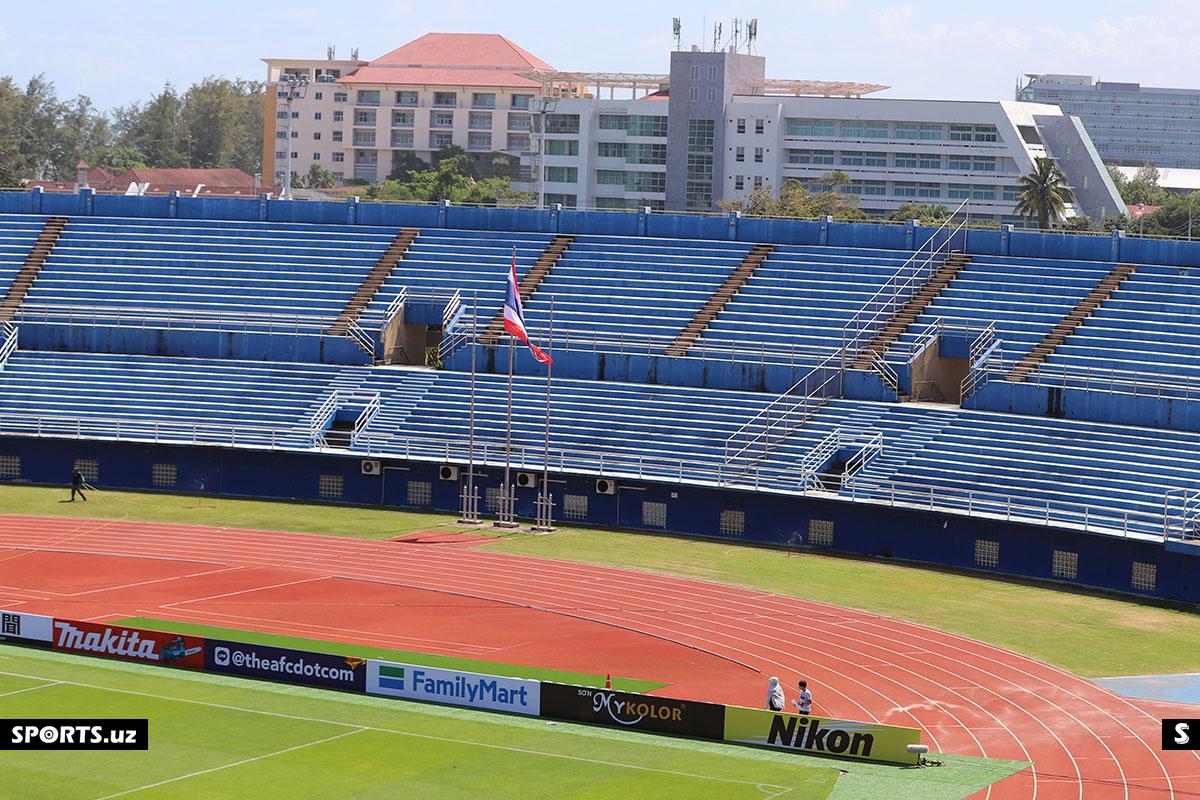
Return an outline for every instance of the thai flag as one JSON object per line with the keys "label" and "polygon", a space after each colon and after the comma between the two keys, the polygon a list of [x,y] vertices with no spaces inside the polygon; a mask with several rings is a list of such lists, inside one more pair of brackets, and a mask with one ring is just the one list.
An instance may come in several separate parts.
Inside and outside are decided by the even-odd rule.
{"label": "thai flag", "polygon": [[548,365],[552,363],[551,357],[530,341],[527,332],[519,293],[517,280],[514,248],[508,281],[506,296],[503,309],[504,315],[503,319],[505,331],[525,343],[529,348],[536,360],[540,363]]}

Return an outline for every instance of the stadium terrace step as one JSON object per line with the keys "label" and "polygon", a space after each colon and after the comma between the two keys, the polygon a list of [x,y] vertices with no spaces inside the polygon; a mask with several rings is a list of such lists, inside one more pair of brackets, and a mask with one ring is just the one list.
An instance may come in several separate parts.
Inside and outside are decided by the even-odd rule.
{"label": "stadium terrace step", "polygon": [[1112,295],[1136,270],[1136,265],[1123,263],[1115,266],[1042,340],[1039,344],[1016,365],[1005,378],[1007,381],[1023,382],[1049,358],[1094,312],[1106,302]]}
{"label": "stadium terrace step", "polygon": [[[574,237],[569,235],[557,235],[521,280],[518,286],[518,292],[523,305],[528,303],[539,287],[574,241]],[[483,343],[493,345],[499,343],[503,328],[503,307],[501,307],[489,323],[481,338]]]}
{"label": "stadium terrace step", "polygon": [[329,330],[329,335],[346,336],[350,322],[356,321],[385,282],[400,260],[403,259],[420,232],[420,228],[401,228],[390,245],[364,279]]}
{"label": "stadium terrace step", "polygon": [[967,263],[971,261],[971,255],[956,252],[949,255],[941,268],[934,272],[925,284],[897,313],[893,320],[886,325],[856,358],[853,367],[857,369],[870,369],[874,360],[885,353],[909,328],[933,301],[937,299]]}
{"label": "stadium terrace step", "polygon": [[0,320],[11,321],[21,305],[62,233],[64,227],[68,221],[68,217],[58,216],[51,216],[46,221],[41,232],[32,246],[5,297],[0,303]]}
{"label": "stadium terrace step", "polygon": [[705,303],[667,349],[667,354],[675,357],[684,355],[697,339],[770,255],[775,246],[767,243],[754,246],[737,267],[730,273],[722,284]]}

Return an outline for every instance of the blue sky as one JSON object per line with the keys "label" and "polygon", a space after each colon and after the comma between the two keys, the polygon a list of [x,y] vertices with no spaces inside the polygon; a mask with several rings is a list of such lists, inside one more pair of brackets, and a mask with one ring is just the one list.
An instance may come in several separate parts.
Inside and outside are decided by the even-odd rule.
{"label": "blue sky", "polygon": [[712,42],[711,23],[738,15],[759,17],[759,53],[766,56],[769,77],[854,80],[891,85],[888,96],[957,99],[1011,99],[1015,82],[1022,72],[1073,72],[1152,85],[1193,86],[1200,83],[1200,18],[1194,0],[1093,1],[1009,0],[999,2],[852,0],[762,0],[756,3],[692,2],[665,3],[610,0],[602,3],[529,0],[394,0],[345,2],[200,0],[196,2],[64,1],[12,4],[0,18],[0,72],[22,80],[44,71],[63,95],[87,94],[102,108],[146,98],[168,80],[182,86],[208,75],[262,79],[262,57],[323,57],[327,43],[336,45],[340,57],[357,45],[363,58],[375,57],[427,31],[500,32],[560,69],[666,72],[673,14],[683,18],[685,44]]}

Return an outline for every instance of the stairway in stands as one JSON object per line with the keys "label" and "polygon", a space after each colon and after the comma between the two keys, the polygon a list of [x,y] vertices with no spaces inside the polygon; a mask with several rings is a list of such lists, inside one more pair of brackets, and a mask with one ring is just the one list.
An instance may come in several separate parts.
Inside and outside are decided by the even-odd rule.
{"label": "stairway in stands", "polygon": [[[574,241],[574,237],[569,235],[556,235],[554,239],[546,248],[531,268],[519,281],[518,291],[522,304],[527,304],[552,269]],[[488,324],[480,338],[481,343],[491,345],[498,344],[503,331],[503,307],[500,309]]]}
{"label": "stairway in stands", "polygon": [[948,410],[924,408],[918,416],[908,415],[894,419],[901,427],[887,430],[891,421],[886,416],[881,418],[871,407],[861,407],[850,410],[845,425],[852,428],[885,428],[885,443],[881,453],[854,476],[854,494],[859,497],[870,497],[882,486],[886,486],[900,470],[920,452],[937,439],[940,434],[960,416],[958,410]]}
{"label": "stairway in stands", "polygon": [[356,321],[385,282],[398,263],[405,255],[420,232],[419,228],[406,228],[400,229],[393,241],[364,279],[329,330],[329,335],[346,336],[351,321]]}
{"label": "stairway in stands", "polygon": [[62,216],[51,216],[46,221],[42,230],[13,281],[4,299],[0,303],[0,321],[11,321],[24,300],[67,224],[69,218]]}
{"label": "stairway in stands", "polygon": [[1046,361],[1069,336],[1098,308],[1107,300],[1136,269],[1136,265],[1123,263],[1117,265],[1044,337],[1040,343],[1015,366],[1005,379],[1009,381],[1023,382]]}
{"label": "stairway in stands", "polygon": [[678,335],[667,349],[667,355],[676,357],[684,355],[725,306],[737,293],[774,250],[774,245],[770,244],[755,245],[752,249],[697,312],[693,318]]}
{"label": "stairway in stands", "polygon": [[894,318],[884,326],[871,342],[866,345],[856,358],[853,364],[854,369],[870,369],[874,361],[884,355],[951,282],[971,259],[970,255],[956,252],[949,255],[941,268],[934,272],[928,280],[906,304],[899,310]]}

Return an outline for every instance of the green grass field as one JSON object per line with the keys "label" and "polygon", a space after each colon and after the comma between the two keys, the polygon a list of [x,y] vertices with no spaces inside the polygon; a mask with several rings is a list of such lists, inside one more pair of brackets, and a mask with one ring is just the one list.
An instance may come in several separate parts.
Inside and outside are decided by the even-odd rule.
{"label": "green grass field", "polygon": [[945,768],[912,769],[837,761],[568,724],[299,688],[0,645],[0,715],[7,718],[149,718],[149,751],[0,751],[3,796],[33,800],[75,800],[124,797],[170,799],[344,797],[367,798],[603,798],[630,797],[745,798],[793,798],[797,800],[889,800],[894,797],[961,798],[1024,767],[1021,763],[950,757]]}
{"label": "green grass field", "polygon": [[[367,646],[338,642],[195,624],[144,617],[105,621],[131,626],[210,638],[223,639],[339,655],[380,659],[447,669],[599,687],[604,686],[606,676],[545,669]],[[620,676],[612,676],[612,688],[634,692],[649,692],[667,685],[663,683]]]}
{"label": "green grass field", "polygon": [[[1085,676],[1200,672],[1200,616],[1192,611],[1094,593],[875,560],[801,553],[793,555],[777,550],[637,533],[564,528],[549,536],[511,535],[484,547],[497,551],[636,568],[757,588],[919,622],[1027,654]],[[451,516],[333,506],[189,497],[144,493],[106,492],[95,494],[89,503],[63,504],[64,490],[0,485],[0,513],[113,518],[299,531],[370,538],[389,538],[452,523]]]}

